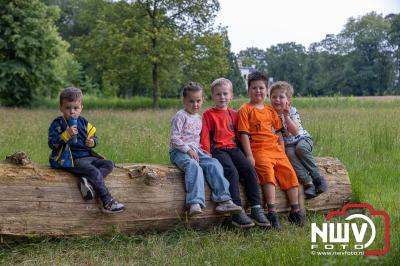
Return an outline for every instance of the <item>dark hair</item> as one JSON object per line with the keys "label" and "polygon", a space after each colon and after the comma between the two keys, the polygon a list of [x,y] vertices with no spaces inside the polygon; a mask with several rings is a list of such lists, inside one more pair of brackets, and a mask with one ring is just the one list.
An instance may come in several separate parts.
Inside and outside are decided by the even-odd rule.
{"label": "dark hair", "polygon": [[182,96],[185,97],[186,97],[188,92],[196,92],[203,91],[203,88],[199,83],[191,81],[183,87],[182,92]]}
{"label": "dark hair", "polygon": [[79,88],[73,87],[67,87],[61,92],[60,97],[60,105],[62,105],[63,101],[63,100],[67,100],[69,102],[76,101],[77,99],[81,99],[82,104],[83,102],[83,96],[82,92]]}
{"label": "dark hair", "polygon": [[268,77],[266,73],[261,71],[256,70],[258,71],[253,72],[248,75],[248,81],[247,79],[248,84],[248,88],[250,88],[250,86],[251,82],[256,81],[260,81],[258,80],[264,81],[265,84],[268,89]]}

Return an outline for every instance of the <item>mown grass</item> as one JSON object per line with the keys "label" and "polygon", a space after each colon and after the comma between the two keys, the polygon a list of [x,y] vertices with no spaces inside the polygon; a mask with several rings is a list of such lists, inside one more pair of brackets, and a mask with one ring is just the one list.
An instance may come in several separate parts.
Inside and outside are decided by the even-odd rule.
{"label": "mown grass", "polygon": [[[333,256],[310,256],[310,225],[303,228],[297,228],[290,225],[281,217],[285,229],[281,232],[264,231],[257,228],[245,231],[241,231],[218,226],[206,231],[196,231],[180,229],[171,232],[128,235],[111,234],[103,237],[60,239],[36,239],[18,244],[2,245],[0,249],[0,265],[26,265],[60,264],[77,265],[114,265],[119,264],[142,265],[175,265],[179,264],[202,265],[322,265],[338,265],[371,264],[400,265],[400,235],[399,183],[400,173],[400,137],[398,128],[400,113],[399,102],[363,102],[352,99],[337,102],[335,98],[322,100],[323,104],[314,103],[315,99],[302,99],[294,103],[301,113],[305,128],[313,135],[315,143],[314,155],[319,156],[331,156],[339,158],[348,170],[353,190],[353,202],[371,203],[376,209],[388,211],[391,219],[391,251],[383,257]],[[129,162],[141,162],[169,164],[168,152],[169,146],[169,122],[176,109],[126,111],[128,110],[92,110],[86,106],[83,115],[97,127],[100,144],[96,150],[118,163]],[[0,159],[18,150],[25,150],[35,162],[46,164],[49,152],[47,145],[47,129],[53,118],[60,113],[56,110],[29,110],[0,108]],[[324,218],[324,214],[310,214],[308,215],[309,222],[321,222]],[[233,103],[235,107],[241,104],[240,100]]]}

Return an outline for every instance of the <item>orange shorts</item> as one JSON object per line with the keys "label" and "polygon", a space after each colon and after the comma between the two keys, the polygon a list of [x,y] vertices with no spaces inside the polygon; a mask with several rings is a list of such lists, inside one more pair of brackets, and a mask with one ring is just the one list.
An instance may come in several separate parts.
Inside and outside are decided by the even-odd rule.
{"label": "orange shorts", "polygon": [[297,177],[295,172],[290,162],[287,157],[283,158],[269,158],[262,154],[257,155],[253,154],[255,159],[255,166],[259,183],[262,185],[267,183],[271,183],[275,185],[279,184],[280,188],[285,191],[293,187],[298,187],[299,185]]}

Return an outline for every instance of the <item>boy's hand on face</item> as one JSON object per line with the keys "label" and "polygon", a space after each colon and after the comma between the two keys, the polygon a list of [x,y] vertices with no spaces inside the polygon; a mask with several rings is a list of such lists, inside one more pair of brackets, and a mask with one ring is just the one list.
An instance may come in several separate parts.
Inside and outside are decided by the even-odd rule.
{"label": "boy's hand on face", "polygon": [[285,117],[289,116],[290,110],[290,103],[288,102],[286,102],[283,107],[282,112]]}
{"label": "boy's hand on face", "polygon": [[85,145],[90,148],[94,147],[95,145],[95,143],[93,137],[85,140]]}
{"label": "boy's hand on face", "polygon": [[193,159],[197,161],[199,161],[199,158],[197,153],[192,149],[191,149],[187,152],[189,156]]}
{"label": "boy's hand on face", "polygon": [[78,134],[78,129],[76,125],[75,125],[71,127],[68,127],[67,130],[68,134],[72,137]]}

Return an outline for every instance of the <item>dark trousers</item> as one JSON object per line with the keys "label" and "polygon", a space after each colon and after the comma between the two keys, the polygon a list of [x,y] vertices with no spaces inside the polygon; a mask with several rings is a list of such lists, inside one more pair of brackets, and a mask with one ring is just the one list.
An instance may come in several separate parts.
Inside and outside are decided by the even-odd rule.
{"label": "dark trousers", "polygon": [[240,193],[239,186],[239,179],[243,180],[247,198],[248,200],[248,205],[252,206],[257,205],[261,205],[261,200],[259,186],[257,182],[257,178],[255,168],[252,166],[243,153],[239,148],[227,149],[214,148],[212,151],[212,156],[220,162],[223,167],[225,177],[230,183],[229,189],[233,202],[241,207]]}
{"label": "dark trousers", "polygon": [[111,194],[105,184],[104,179],[108,174],[112,172],[114,163],[110,160],[106,160],[95,157],[85,157],[83,158],[79,158],[74,160],[74,167],[67,170],[74,174],[78,175],[80,177],[86,177],[99,197],[103,203],[109,202],[112,198]]}

